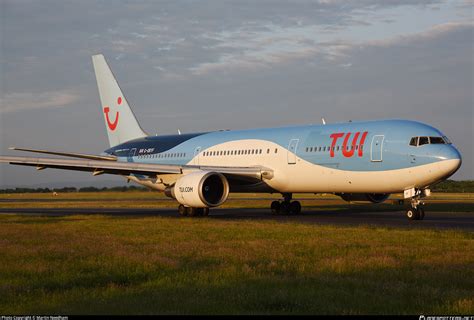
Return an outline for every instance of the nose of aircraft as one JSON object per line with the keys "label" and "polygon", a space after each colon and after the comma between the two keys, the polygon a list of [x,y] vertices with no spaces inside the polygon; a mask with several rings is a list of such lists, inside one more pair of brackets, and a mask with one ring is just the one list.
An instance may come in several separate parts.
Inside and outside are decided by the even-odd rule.
{"label": "nose of aircraft", "polygon": [[462,158],[460,152],[452,145],[445,145],[441,149],[437,155],[437,157],[439,160],[439,167],[444,174],[448,177],[455,173],[460,167],[462,162]]}

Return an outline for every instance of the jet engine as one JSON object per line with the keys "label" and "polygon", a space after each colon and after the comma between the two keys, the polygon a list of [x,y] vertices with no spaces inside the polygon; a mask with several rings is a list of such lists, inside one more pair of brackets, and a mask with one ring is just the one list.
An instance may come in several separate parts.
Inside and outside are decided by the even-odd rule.
{"label": "jet engine", "polygon": [[174,198],[180,203],[186,206],[198,208],[211,207],[215,207],[220,205],[226,201],[229,193],[229,184],[225,176],[219,173],[206,171],[198,171],[180,177],[173,186],[166,189],[165,194],[170,197]]}
{"label": "jet engine", "polygon": [[381,194],[371,193],[341,193],[337,194],[339,196],[344,200],[349,202],[354,201],[366,201],[374,203],[381,203],[388,199],[388,197],[391,195],[382,193]]}

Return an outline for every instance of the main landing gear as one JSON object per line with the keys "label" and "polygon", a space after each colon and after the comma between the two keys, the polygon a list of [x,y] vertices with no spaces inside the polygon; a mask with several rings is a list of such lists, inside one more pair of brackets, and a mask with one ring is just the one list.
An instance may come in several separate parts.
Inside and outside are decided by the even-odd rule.
{"label": "main landing gear", "polygon": [[292,197],[292,193],[285,193],[283,194],[284,200],[282,201],[273,201],[271,204],[271,212],[273,215],[284,214],[296,215],[301,213],[301,205],[299,201],[291,201]]}
{"label": "main landing gear", "polygon": [[193,217],[200,216],[208,216],[209,214],[209,208],[201,208],[187,207],[181,204],[180,204],[178,208],[178,212],[180,216],[184,217],[185,216]]}
{"label": "main landing gear", "polygon": [[425,211],[423,207],[425,203],[421,201],[421,197],[422,198],[429,195],[429,190],[416,190],[416,192],[415,196],[411,198],[410,203],[410,208],[407,209],[406,214],[407,218],[410,220],[423,220],[425,216]]}

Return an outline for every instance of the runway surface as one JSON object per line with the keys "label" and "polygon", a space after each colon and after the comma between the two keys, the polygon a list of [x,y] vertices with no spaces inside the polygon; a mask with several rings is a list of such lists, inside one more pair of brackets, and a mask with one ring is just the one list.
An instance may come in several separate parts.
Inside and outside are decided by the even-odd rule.
{"label": "runway surface", "polygon": [[[354,226],[362,225],[374,227],[391,227],[433,229],[461,229],[465,231],[474,231],[474,213],[468,212],[427,212],[424,221],[409,221],[406,217],[404,211],[386,212],[359,212],[337,211],[305,211],[301,214],[293,216],[279,215],[275,216],[270,214],[269,209],[253,209],[217,208],[211,210],[208,219],[225,220],[260,220],[280,222],[284,223],[288,222],[329,225]],[[52,209],[32,208],[14,208],[12,209],[0,209],[0,214],[10,214],[60,217],[61,216],[84,215],[104,215],[116,217],[173,217],[177,219],[203,219],[199,217],[192,218],[179,218],[176,209],[146,209],[124,208],[115,209],[103,208],[56,208]]]}

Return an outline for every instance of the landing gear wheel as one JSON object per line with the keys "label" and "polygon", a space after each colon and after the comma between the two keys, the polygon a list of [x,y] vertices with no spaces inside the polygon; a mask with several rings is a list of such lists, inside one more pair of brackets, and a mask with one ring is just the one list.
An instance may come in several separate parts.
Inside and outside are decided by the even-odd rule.
{"label": "landing gear wheel", "polygon": [[414,208],[410,208],[406,211],[406,215],[409,220],[419,220],[420,218],[420,214],[418,209]]}
{"label": "landing gear wheel", "polygon": [[204,208],[195,208],[196,212],[196,216],[203,216],[204,214]]}
{"label": "landing gear wheel", "polygon": [[282,201],[284,202],[281,202],[280,207],[280,212],[283,214],[289,214],[290,212],[290,203],[286,201]]}
{"label": "landing gear wheel", "polygon": [[192,217],[196,216],[198,212],[197,213],[197,208],[189,207],[186,208],[187,214],[188,216]]}
{"label": "landing gear wheel", "polygon": [[209,214],[209,208],[205,207],[207,208],[203,208],[203,214],[201,215],[205,216],[208,216]]}
{"label": "landing gear wheel", "polygon": [[422,208],[421,206],[417,208],[418,212],[419,220],[423,220],[425,215],[425,210],[424,212],[423,206]]}
{"label": "landing gear wheel", "polygon": [[289,213],[293,215],[296,215],[301,213],[301,205],[299,201],[294,201],[290,203],[289,209]]}
{"label": "landing gear wheel", "polygon": [[179,216],[183,216],[182,217],[187,215],[187,209],[184,205],[180,204],[178,208],[178,209]]}
{"label": "landing gear wheel", "polygon": [[281,206],[279,201],[273,201],[271,204],[271,213],[275,215],[279,214],[280,212]]}

